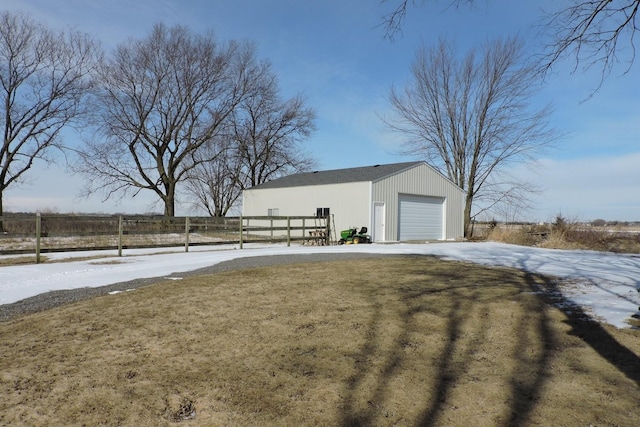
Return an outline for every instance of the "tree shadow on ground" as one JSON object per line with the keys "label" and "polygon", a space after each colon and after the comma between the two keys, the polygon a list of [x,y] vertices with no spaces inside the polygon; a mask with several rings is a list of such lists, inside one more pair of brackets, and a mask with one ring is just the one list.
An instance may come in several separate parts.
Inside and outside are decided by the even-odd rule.
{"label": "tree shadow on ground", "polygon": [[[543,399],[543,392],[552,375],[551,370],[552,360],[562,351],[563,345],[557,327],[552,325],[551,312],[558,309],[564,312],[563,322],[570,327],[568,334],[577,337],[623,375],[640,387],[640,357],[615,338],[604,325],[591,318],[585,310],[569,301],[561,292],[562,283],[555,278],[521,272],[516,279],[515,274],[506,272],[501,276],[484,275],[473,267],[453,272],[451,268],[435,272],[431,266],[415,276],[425,275],[425,280],[417,279],[412,286],[399,286],[395,283],[388,284],[388,288],[395,290],[397,299],[403,303],[396,308],[401,327],[390,345],[380,334],[387,303],[381,296],[368,295],[375,308],[366,336],[367,340],[360,349],[354,373],[345,388],[340,424],[344,426],[359,426],[379,424],[390,404],[394,378],[402,371],[406,356],[405,347],[417,317],[426,314],[441,316],[444,322],[438,339],[444,340],[433,360],[432,366],[436,372],[429,382],[423,385],[422,394],[415,399],[420,408],[418,416],[390,419],[389,424],[397,423],[424,426],[447,424],[456,425],[449,419],[451,408],[458,404],[456,393],[468,383],[468,367],[482,347],[492,326],[488,318],[491,310],[488,305],[497,301],[486,295],[492,286],[512,286],[513,292],[497,297],[499,304],[517,303],[522,305],[522,312],[515,316],[507,338],[510,353],[504,355],[511,365],[506,368],[501,380],[509,393],[490,425],[505,426],[525,425],[533,421],[537,407]],[[383,367],[372,368],[372,360],[385,355]],[[433,306],[433,299],[426,298],[438,294],[441,306]],[[412,262],[424,262],[426,257],[414,256]],[[478,276],[471,280],[479,283],[470,283],[469,274]],[[491,280],[503,280],[492,284]],[[389,413],[388,418],[398,415]]]}
{"label": "tree shadow on ground", "polygon": [[[430,267],[424,271],[425,280],[418,279],[414,286],[396,288],[404,307],[399,314],[402,329],[393,342],[392,348],[386,348],[387,357],[383,369],[373,372],[370,360],[380,354],[382,338],[378,334],[381,329],[382,313],[385,308],[385,301],[376,299],[375,295],[370,296],[375,311],[369,326],[366,343],[361,347],[353,375],[346,386],[340,424],[344,426],[362,426],[375,424],[385,403],[385,398],[391,390],[393,377],[402,369],[405,355],[404,349],[411,327],[417,316],[425,314],[437,314],[445,319],[444,341],[434,362],[436,372],[433,380],[416,400],[422,406],[417,418],[401,420],[411,425],[429,426],[441,423],[443,414],[456,403],[449,400],[452,393],[468,373],[467,368],[481,350],[491,327],[489,318],[490,310],[488,304],[496,302],[485,296],[487,289],[493,286],[505,286],[504,283],[490,283],[497,278],[489,274],[484,277],[480,266],[474,272],[477,283],[469,284],[469,271],[462,269],[456,272],[449,267],[436,274]],[[496,418],[496,425],[521,425],[527,421],[539,398],[544,384],[548,377],[555,339],[545,307],[546,303],[533,295],[528,301],[526,311],[515,320],[512,352],[513,374],[508,382],[509,394],[507,411]],[[513,292],[502,297],[506,305],[523,292],[534,295],[539,288],[541,278],[527,274],[523,290],[521,277],[512,281]],[[373,375],[375,379],[374,386],[369,380],[365,391],[368,407],[356,404],[359,398],[362,403],[363,385]],[[427,297],[438,293],[443,306],[435,307]],[[519,351],[530,345],[529,339],[534,339],[538,346],[534,351]],[[426,257],[414,256],[411,262],[424,262]],[[442,282],[445,286],[432,286]],[[521,377],[518,372],[527,372]]]}
{"label": "tree shadow on ground", "polygon": [[[536,374],[526,379],[512,377],[511,382],[511,394],[513,401],[509,418],[505,425],[510,426],[524,425],[539,399],[542,388],[547,378],[556,338],[550,326],[550,321],[542,302],[538,301],[539,305],[536,314],[532,313],[531,319],[535,324],[535,329],[539,335],[539,339],[542,344],[542,351],[537,358],[527,357],[526,352],[515,352],[514,356],[520,365],[525,366],[531,362]],[[547,281],[547,279],[527,273],[525,277],[527,288],[533,290],[537,288],[540,280]],[[513,338],[517,340],[516,349],[523,349],[527,347],[526,333],[519,333]],[[524,332],[527,317],[522,317],[522,323],[518,330]]]}
{"label": "tree shadow on ground", "polygon": [[[603,358],[628,378],[640,386],[640,357],[613,337],[600,322],[596,320],[580,306],[574,303],[563,295],[561,288],[563,284],[554,278],[538,276],[544,280],[537,286],[532,279],[534,275],[528,274],[528,281],[532,287],[538,289],[541,300],[563,310],[567,318],[564,322],[571,327],[570,334],[579,338],[599,354]],[[621,263],[625,265],[631,263],[632,258],[626,257],[616,257],[616,267]],[[527,265],[534,264],[531,260],[524,258],[520,261],[520,270],[527,271]],[[640,281],[634,278],[632,286],[640,291]],[[620,298],[630,299],[620,295],[616,295]],[[625,268],[619,268],[623,273]],[[597,287],[602,285],[593,284]]]}
{"label": "tree shadow on ground", "polygon": [[549,303],[563,308],[567,318],[564,322],[571,327],[569,334],[579,338],[599,354],[604,359],[628,378],[640,386],[640,357],[613,337],[600,322],[594,319],[582,308],[564,297],[560,289],[561,284],[554,280],[546,280],[542,290],[543,299]]}

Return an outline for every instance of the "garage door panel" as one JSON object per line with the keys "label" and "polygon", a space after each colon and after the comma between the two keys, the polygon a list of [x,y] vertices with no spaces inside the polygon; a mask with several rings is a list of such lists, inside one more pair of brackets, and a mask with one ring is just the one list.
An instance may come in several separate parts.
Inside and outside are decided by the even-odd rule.
{"label": "garage door panel", "polygon": [[435,240],[442,239],[443,233],[443,198],[411,195],[399,195],[399,240],[405,241],[414,240]]}

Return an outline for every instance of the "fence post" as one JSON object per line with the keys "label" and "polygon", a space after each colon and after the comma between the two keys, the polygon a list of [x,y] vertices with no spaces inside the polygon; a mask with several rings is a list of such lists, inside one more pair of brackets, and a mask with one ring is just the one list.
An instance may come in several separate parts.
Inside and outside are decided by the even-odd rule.
{"label": "fence post", "polygon": [[291,236],[290,219],[289,215],[288,217],[287,215],[287,244],[288,248],[290,246]]}
{"label": "fence post", "polygon": [[41,238],[41,214],[39,211],[36,215],[36,248],[36,264],[40,263]]}
{"label": "fence post", "polygon": [[190,221],[188,216],[186,217],[185,218],[185,252],[188,252],[189,250],[189,235]]}
{"label": "fence post", "polygon": [[325,225],[326,229],[325,234],[325,244],[327,245],[331,245],[331,234],[330,217],[329,214],[326,218],[325,216]]}
{"label": "fence post", "polygon": [[240,216],[240,222],[239,220],[240,225],[239,234],[239,248],[242,249],[243,249],[243,218],[244,217]]}
{"label": "fence post", "polygon": [[123,237],[123,217],[124,216],[120,215],[118,221],[118,257],[122,257]]}
{"label": "fence post", "polygon": [[[304,217],[302,220],[302,237],[304,238],[306,235],[306,222]],[[302,242],[303,246],[305,244],[305,240],[303,240]]]}

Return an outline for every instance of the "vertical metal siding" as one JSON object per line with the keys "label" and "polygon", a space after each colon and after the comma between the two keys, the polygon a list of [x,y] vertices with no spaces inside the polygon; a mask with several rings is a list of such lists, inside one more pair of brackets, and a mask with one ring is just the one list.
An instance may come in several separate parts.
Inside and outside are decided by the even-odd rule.
{"label": "vertical metal siding", "polygon": [[398,240],[399,216],[399,204],[398,193],[437,197],[445,198],[444,232],[445,239],[457,239],[463,237],[463,223],[464,193],[459,187],[425,164],[423,164],[373,183],[373,202],[379,201],[386,203],[386,221],[385,236],[386,240]]}

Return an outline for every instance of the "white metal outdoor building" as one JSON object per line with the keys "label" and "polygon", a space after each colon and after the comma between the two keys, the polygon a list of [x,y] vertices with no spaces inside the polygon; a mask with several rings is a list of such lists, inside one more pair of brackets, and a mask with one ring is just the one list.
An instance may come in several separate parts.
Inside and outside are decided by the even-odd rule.
{"label": "white metal outdoor building", "polygon": [[375,242],[389,241],[450,240],[462,238],[463,234],[464,191],[424,162],[408,162],[372,166],[294,174],[258,185],[243,192],[243,216],[310,216],[332,214],[338,237],[340,231],[352,227],[366,226]]}

